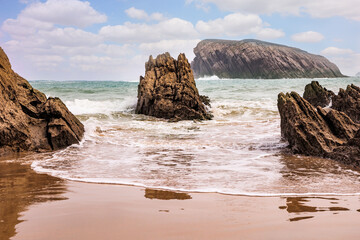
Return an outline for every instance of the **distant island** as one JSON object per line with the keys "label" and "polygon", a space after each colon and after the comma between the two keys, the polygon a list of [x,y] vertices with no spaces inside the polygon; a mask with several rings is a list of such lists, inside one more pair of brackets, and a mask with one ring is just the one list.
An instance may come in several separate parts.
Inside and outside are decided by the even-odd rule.
{"label": "distant island", "polygon": [[360,72],[359,72],[354,76],[359,77],[360,77]]}
{"label": "distant island", "polygon": [[202,40],[194,49],[195,57],[191,64],[194,74],[196,78],[215,75],[221,78],[245,78],[268,79],[291,78],[327,78],[344,77],[337,66],[322,56],[309,53],[300,49],[286,46],[252,39],[239,41],[225,40]]}

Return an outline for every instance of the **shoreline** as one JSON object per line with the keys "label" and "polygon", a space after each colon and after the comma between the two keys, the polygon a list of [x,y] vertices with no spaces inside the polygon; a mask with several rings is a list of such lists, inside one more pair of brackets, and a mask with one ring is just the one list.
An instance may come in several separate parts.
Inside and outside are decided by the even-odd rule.
{"label": "shoreline", "polygon": [[148,186],[141,184],[122,183],[102,182],[95,182],[78,179],[69,179],[53,176],[51,174],[43,172],[45,173],[37,173],[40,174],[45,174],[54,177],[62,179],[62,180],[74,183],[92,184],[101,185],[107,185],[118,186],[131,187],[145,189],[150,189],[162,191],[166,191],[183,193],[192,194],[217,194],[226,196],[243,197],[262,197],[266,198],[271,197],[327,197],[333,197],[340,196],[338,197],[349,196],[360,196],[360,192],[352,193],[328,193],[324,192],[324,193],[319,192],[299,193],[229,193],[217,191],[209,191],[203,190],[205,191],[195,190],[187,190],[168,187],[158,187]]}
{"label": "shoreline", "polygon": [[237,239],[313,239],[318,237],[330,239],[359,239],[360,233],[357,229],[357,223],[360,219],[360,196],[305,196],[269,197],[237,196],[214,193],[188,193],[176,191],[169,191],[139,187],[120,185],[85,183],[64,180],[44,174],[39,174],[32,170],[29,165],[17,163],[6,163],[0,162],[0,171],[4,177],[0,179],[2,200],[0,210],[1,239],[23,240],[62,239]]}

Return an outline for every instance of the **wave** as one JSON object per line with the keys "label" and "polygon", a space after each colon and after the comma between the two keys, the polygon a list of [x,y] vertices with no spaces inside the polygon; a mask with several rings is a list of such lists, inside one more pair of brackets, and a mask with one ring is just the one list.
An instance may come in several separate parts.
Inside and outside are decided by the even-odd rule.
{"label": "wave", "polygon": [[199,81],[204,80],[220,80],[220,78],[218,76],[214,75],[212,76],[206,76],[195,79],[196,80],[201,80]]}
{"label": "wave", "polygon": [[[77,178],[65,177],[57,175],[56,176],[70,181],[86,183],[99,184],[117,185],[137,187],[171,191],[189,193],[213,193],[217,194],[237,196],[258,197],[297,197],[320,196],[360,196],[360,192],[347,193],[325,192],[316,192],[294,193],[277,193],[255,192],[244,192],[228,191],[224,191],[216,189],[188,189],[171,187],[163,186],[156,186],[139,183],[136,183],[114,179],[89,178]],[[39,168],[32,166],[33,169],[38,172],[43,172]],[[44,172],[46,173],[51,175],[51,172]]]}
{"label": "wave", "polygon": [[76,115],[93,114],[104,114],[108,115],[114,112],[129,111],[133,110],[136,105],[136,98],[132,97],[126,98],[128,99],[110,100],[98,101],[86,99],[76,99],[69,101],[65,101],[65,103],[71,112]]}

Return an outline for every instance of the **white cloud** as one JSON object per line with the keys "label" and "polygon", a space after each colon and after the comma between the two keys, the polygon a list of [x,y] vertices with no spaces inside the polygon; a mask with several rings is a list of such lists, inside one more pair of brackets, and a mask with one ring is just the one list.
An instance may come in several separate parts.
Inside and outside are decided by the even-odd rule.
{"label": "white cloud", "polygon": [[39,21],[35,19],[29,18],[27,18],[21,15],[19,15],[17,19],[8,19],[3,22],[2,26],[2,30],[5,32],[9,33],[12,37],[17,38],[27,38],[29,35],[34,34],[40,29],[49,30],[53,28],[53,24],[51,23]]}
{"label": "white cloud", "polygon": [[358,72],[360,72],[360,53],[357,53],[350,49],[339,48],[335,47],[329,47],[319,52],[323,55],[330,59],[329,60],[333,62],[339,67],[343,74],[351,76],[353,76]]}
{"label": "white cloud", "polygon": [[91,25],[95,23],[100,23],[106,21],[106,16],[99,13],[92,8],[89,2],[84,2],[77,0],[49,0],[46,2],[36,2],[32,3],[22,10],[16,19],[8,19],[4,21],[1,28],[5,32],[9,33],[15,39],[25,38],[25,39],[41,30],[49,31],[55,29],[55,25],[72,26],[82,27]]}
{"label": "white cloud", "polygon": [[163,15],[163,14],[157,12],[150,15],[148,15],[144,10],[133,8],[135,7],[128,8],[130,9],[125,10],[126,14],[131,18],[141,20],[152,21],[150,20],[160,21],[165,20],[165,17]]}
{"label": "white cloud", "polygon": [[285,35],[285,33],[281,30],[268,28],[264,28],[260,30],[256,33],[257,38],[266,40],[270,39],[274,39],[284,37]]}
{"label": "white cloud", "polygon": [[198,21],[196,25],[196,29],[202,34],[206,36],[220,36],[224,35],[231,36],[236,36],[250,34],[255,32],[262,27],[262,22],[261,18],[257,15],[252,14],[248,14],[234,13],[235,14],[230,14],[224,17],[225,18],[220,18],[206,22],[202,21]]}
{"label": "white cloud", "polygon": [[206,3],[207,2],[192,0],[187,0],[184,2],[188,5],[194,2],[195,2],[196,9],[197,8],[201,9],[206,12],[207,12],[211,9],[210,8]]}
{"label": "white cloud", "polygon": [[325,37],[321,34],[317,32],[311,31],[306,31],[308,32],[303,32],[292,35],[291,38],[294,41],[298,42],[302,42],[313,43],[322,41],[324,38]]}
{"label": "white cloud", "polygon": [[156,12],[154,13],[152,13],[149,17],[150,20],[161,21],[166,19],[163,14]]}
{"label": "white cloud", "polygon": [[349,49],[346,49],[334,47],[329,47],[321,51],[321,55],[322,54],[329,56],[344,55],[352,54],[354,53],[353,50]]}
{"label": "white cloud", "polygon": [[192,39],[198,35],[194,28],[192,23],[182,19],[177,18],[173,18],[154,24],[145,24],[143,23],[139,24],[127,22],[122,25],[108,26],[102,27],[99,33],[107,40],[113,41],[121,43],[146,42],[154,42],[159,41],[165,39]]}
{"label": "white cloud", "polygon": [[72,47],[85,45],[88,46],[95,46],[101,43],[101,37],[95,34],[81,30],[82,29],[66,28],[57,28],[50,31],[46,31],[42,30],[38,32],[39,36],[48,42],[53,46],[57,46],[56,45]]}
{"label": "white cloud", "polygon": [[233,12],[241,11],[242,12],[258,14],[265,14],[280,13],[285,14],[298,15],[304,12],[310,14],[310,16],[318,18],[324,18],[336,16],[341,16],[353,20],[360,21],[360,17],[358,5],[359,5],[359,0],[305,0],[300,1],[298,0],[271,0],[273,1],[265,0],[211,0],[187,0],[187,3],[191,2],[202,3],[215,3],[220,9]]}
{"label": "white cloud", "polygon": [[283,31],[264,27],[266,25],[258,15],[252,14],[233,13],[228,15],[223,18],[212,20],[206,22],[202,21],[198,21],[196,25],[197,31],[205,37],[221,37],[225,35],[231,37],[248,35],[249,34],[256,34],[256,36],[262,39],[272,39],[282,37],[285,35]]}
{"label": "white cloud", "polygon": [[106,15],[100,13],[95,10],[91,7],[89,2],[85,1],[85,2],[77,0],[49,0],[43,3],[41,2],[36,2],[29,5],[20,13],[20,16],[27,19],[32,19],[37,20],[43,22],[62,25],[66,26],[70,26],[85,27],[97,23],[104,23],[107,19]]}
{"label": "white cloud", "polygon": [[27,55],[26,58],[33,63],[34,63],[35,66],[42,70],[49,70],[54,68],[64,61],[64,58],[58,55],[44,55],[40,57],[37,55]]}
{"label": "white cloud", "polygon": [[132,7],[126,10],[125,11],[128,16],[135,19],[139,19],[144,20],[148,18],[148,14],[143,10],[134,8],[135,7]]}
{"label": "white cloud", "polygon": [[196,46],[199,41],[202,41],[199,39],[196,39],[192,40],[162,40],[158,42],[150,43],[144,43],[140,44],[139,48],[144,54],[156,56],[159,54],[166,52],[169,52],[173,57],[177,57],[180,53],[185,53],[185,54],[189,61],[191,61],[195,56],[193,52],[193,48]]}

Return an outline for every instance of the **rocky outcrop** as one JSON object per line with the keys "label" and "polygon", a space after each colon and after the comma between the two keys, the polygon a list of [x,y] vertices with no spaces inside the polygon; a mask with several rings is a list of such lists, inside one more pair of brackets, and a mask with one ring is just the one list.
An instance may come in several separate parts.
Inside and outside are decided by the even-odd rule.
{"label": "rocky outcrop", "polygon": [[331,99],[335,94],[331,91],[328,90],[320,85],[318,81],[312,81],[311,83],[305,86],[305,91],[303,95],[303,98],[307,100],[309,103],[316,107],[318,106],[322,107],[326,107],[327,106],[331,103]]}
{"label": "rocky outcrop", "polygon": [[332,98],[332,108],[343,112],[349,116],[352,120],[358,123],[360,123],[360,88],[352,84],[347,86],[346,90],[342,89],[340,89],[338,95],[334,95]]}
{"label": "rocky outcrop", "polygon": [[360,166],[359,156],[360,150],[360,135],[359,131],[360,125],[355,123],[345,114],[336,110],[331,109],[327,111],[320,107],[314,108],[308,101],[301,97],[295,92],[285,94],[280,93],[278,97],[278,107],[281,119],[281,136],[289,142],[289,146],[295,153],[332,158],[352,165]]}
{"label": "rocky outcrop", "polygon": [[140,76],[140,82],[138,88],[138,100],[135,113],[148,115],[156,117],[176,120],[205,119],[209,119],[212,117],[210,113],[208,113],[204,104],[200,99],[205,99],[199,95],[190,65],[184,54],[180,54],[177,60],[171,57],[169,53],[158,55],[155,60],[151,55],[145,66],[145,77]]}
{"label": "rocky outcrop", "polygon": [[0,156],[19,152],[30,151],[42,151],[55,150],[66,147],[72,144],[77,143],[81,140],[84,132],[84,128],[81,122],[71,113],[60,99],[56,98],[46,98],[45,94],[33,88],[28,82],[13,71],[9,61],[4,51],[0,48],[0,144]]}
{"label": "rocky outcrop", "polygon": [[335,159],[344,163],[356,166],[356,167],[360,167],[360,129],[352,139],[351,139],[345,144],[337,148],[332,152],[326,155],[326,156],[330,158]]}
{"label": "rocky outcrop", "polygon": [[257,40],[244,40],[240,41],[218,40],[203,40],[195,47],[194,52],[196,56],[191,65],[194,71],[195,77],[211,76],[215,75],[221,78],[261,78],[265,79],[286,78],[323,78],[344,77],[336,65],[332,63],[323,56],[311,54],[305,51],[299,49]]}

